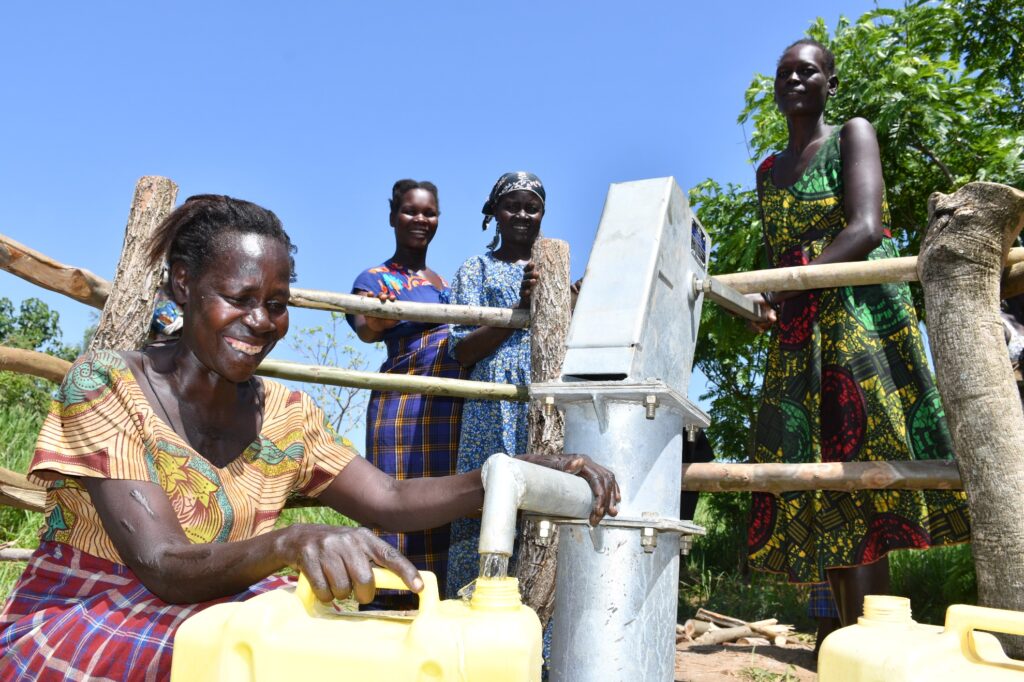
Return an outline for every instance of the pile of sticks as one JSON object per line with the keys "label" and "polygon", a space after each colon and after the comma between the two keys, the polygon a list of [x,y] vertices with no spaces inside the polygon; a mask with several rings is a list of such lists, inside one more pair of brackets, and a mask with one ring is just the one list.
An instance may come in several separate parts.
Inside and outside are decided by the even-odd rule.
{"label": "pile of sticks", "polygon": [[769,619],[753,622],[749,622],[700,608],[693,618],[676,627],[676,639],[677,645],[688,643],[707,645],[733,643],[749,646],[784,646],[794,631],[792,626],[778,623],[777,619]]}

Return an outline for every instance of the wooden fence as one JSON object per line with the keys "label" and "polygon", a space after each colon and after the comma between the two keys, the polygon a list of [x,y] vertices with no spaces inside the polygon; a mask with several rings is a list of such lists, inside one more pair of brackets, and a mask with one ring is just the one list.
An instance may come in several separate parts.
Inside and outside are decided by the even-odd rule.
{"label": "wooden fence", "polygon": [[[64,264],[0,234],[0,268],[37,285],[103,310],[94,347],[139,348],[146,338],[158,275],[140,258],[150,233],[171,210],[178,188],[166,178],[143,177],[137,185],[126,230],[124,247],[113,283],[81,267]],[[851,490],[862,489],[959,489],[962,485],[956,462],[922,461],[809,464],[737,464],[720,462],[683,465],[683,490],[714,492],[727,491]],[[529,401],[528,387],[468,381],[364,372],[269,359],[257,370],[260,375],[305,382],[482,399]],[[293,288],[290,306],[435,323],[456,323],[524,329],[532,323],[528,311],[518,310],[395,302],[383,304],[375,299],[335,292]],[[718,276],[721,280],[742,291],[785,290],[917,280],[916,257],[877,262],[791,268]],[[37,352],[0,347],[0,371],[22,372],[59,383],[69,363]],[[45,495],[22,474],[0,468],[0,503],[41,512]],[[1013,293],[1024,290],[1024,249],[1011,250],[1004,278],[1004,292]],[[569,278],[567,253],[562,268],[545,268],[545,279],[567,289]],[[534,345],[534,356],[556,356],[558,365],[565,348],[547,349]],[[556,240],[538,240],[537,249],[562,248]],[[533,326],[543,326],[544,307],[534,310]],[[534,257],[539,260],[549,257],[536,251]]]}
{"label": "wooden fence", "polygon": [[[92,347],[139,348],[146,336],[159,276],[141,257],[148,236],[172,208],[178,188],[169,179],[144,176],[137,184],[125,234],[124,247],[113,284],[85,268],[58,262],[0,234],[0,267],[34,284],[103,310]],[[954,462],[876,462],[790,465],[784,464],[733,464],[717,463],[683,465],[683,490],[709,492],[762,491],[775,493],[808,489],[905,489],[958,488],[963,485]],[[257,373],[264,376],[313,383],[474,398],[529,401],[526,386],[363,372],[266,359]],[[364,314],[426,323],[480,325],[518,329],[530,326],[530,314],[525,310],[399,302],[382,303],[375,299],[327,291],[293,288],[290,306]],[[908,257],[886,261],[792,268],[719,275],[719,279],[742,292],[806,289],[916,280],[916,258]],[[43,353],[0,346],[0,370],[30,374],[58,383],[69,367],[66,361]],[[41,512],[44,498],[42,489],[30,483],[24,474],[0,469],[0,503]],[[1007,295],[1024,292],[1024,249],[1011,250],[1004,278],[1004,291]],[[567,252],[562,272],[545,270],[545,277],[568,287]],[[554,356],[558,366],[564,348],[534,347],[535,354]],[[535,309],[535,326],[543,324],[544,306]],[[558,248],[553,240],[541,240],[537,249]],[[550,258],[543,254],[534,254],[538,260]]]}

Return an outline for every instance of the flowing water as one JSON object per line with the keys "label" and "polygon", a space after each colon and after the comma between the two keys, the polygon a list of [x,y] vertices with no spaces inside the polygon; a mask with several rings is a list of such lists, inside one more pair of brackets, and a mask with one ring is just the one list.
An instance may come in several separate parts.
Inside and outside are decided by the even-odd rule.
{"label": "flowing water", "polygon": [[491,578],[502,579],[507,577],[508,570],[509,556],[495,553],[484,553],[480,555],[480,567],[479,578]]}

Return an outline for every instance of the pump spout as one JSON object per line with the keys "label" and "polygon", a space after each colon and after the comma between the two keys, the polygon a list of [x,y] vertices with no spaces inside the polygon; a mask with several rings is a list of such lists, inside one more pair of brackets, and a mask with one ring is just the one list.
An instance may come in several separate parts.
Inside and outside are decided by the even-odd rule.
{"label": "pump spout", "polygon": [[480,555],[496,554],[511,556],[516,532],[516,517],[519,510],[566,518],[582,519],[589,517],[593,504],[593,495],[587,482],[579,477],[542,466],[513,459],[507,455],[499,453],[488,458],[481,471],[485,494],[479,545]]}

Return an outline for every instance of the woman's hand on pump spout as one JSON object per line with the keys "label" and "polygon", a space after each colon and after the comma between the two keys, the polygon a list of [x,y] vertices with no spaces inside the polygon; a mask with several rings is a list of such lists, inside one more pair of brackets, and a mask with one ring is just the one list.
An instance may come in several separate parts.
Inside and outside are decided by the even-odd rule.
{"label": "woman's hand on pump spout", "polygon": [[596,526],[605,515],[616,516],[618,512],[618,505],[621,501],[621,493],[613,472],[595,462],[587,455],[567,454],[544,455],[532,454],[524,454],[516,458],[518,459],[579,476],[588,482],[593,494],[593,507],[589,520],[591,526]]}

